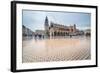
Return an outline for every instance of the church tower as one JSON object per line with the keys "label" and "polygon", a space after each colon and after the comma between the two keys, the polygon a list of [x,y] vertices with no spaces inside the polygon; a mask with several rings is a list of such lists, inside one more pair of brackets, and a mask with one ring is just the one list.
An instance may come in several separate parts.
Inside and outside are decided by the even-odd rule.
{"label": "church tower", "polygon": [[44,23],[46,34],[47,38],[49,35],[49,23],[47,15],[45,19],[45,25]]}
{"label": "church tower", "polygon": [[74,24],[74,32],[76,32],[76,24]]}

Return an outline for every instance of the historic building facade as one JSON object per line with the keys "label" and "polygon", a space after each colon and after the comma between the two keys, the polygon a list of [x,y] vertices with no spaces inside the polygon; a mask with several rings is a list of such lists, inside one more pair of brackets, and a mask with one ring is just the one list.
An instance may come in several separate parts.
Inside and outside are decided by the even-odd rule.
{"label": "historic building facade", "polygon": [[23,38],[22,36],[23,40],[26,39],[32,38],[35,34],[33,31],[26,27],[27,26],[22,25],[22,34]]}
{"label": "historic building facade", "polygon": [[51,21],[49,26],[49,21],[47,15],[45,21],[44,27],[45,25],[46,36],[52,37],[61,36],[75,35],[76,35],[76,31],[77,31],[75,23],[73,26],[67,26],[55,23],[52,22]]}
{"label": "historic building facade", "polygon": [[89,30],[80,31],[82,30],[77,29],[75,24],[72,25],[74,26],[67,26],[60,24],[52,22],[49,22],[48,17],[46,16],[44,24],[44,30],[35,30],[34,32],[28,28],[26,26],[22,25],[22,31],[23,39],[25,38],[29,38],[33,37],[32,38],[34,37],[36,39],[40,38],[38,39],[47,38],[51,38],[55,37],[53,38],[58,37],[62,37],[71,36],[69,37],[74,36],[80,36],[84,35],[89,36],[91,35],[91,30],[87,29]]}

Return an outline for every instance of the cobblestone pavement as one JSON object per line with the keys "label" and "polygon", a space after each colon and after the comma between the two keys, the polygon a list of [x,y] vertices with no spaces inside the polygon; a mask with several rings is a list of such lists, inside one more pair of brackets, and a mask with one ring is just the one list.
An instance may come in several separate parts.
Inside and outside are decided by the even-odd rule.
{"label": "cobblestone pavement", "polygon": [[90,53],[91,47],[90,43],[91,44],[90,38],[85,37],[83,38],[68,38],[52,39],[41,39],[35,40],[33,39],[29,40],[25,40],[23,41],[22,58],[23,63],[38,62],[42,62],[57,61],[67,61],[72,60],[70,61],[75,60],[86,60],[91,59],[91,55]]}

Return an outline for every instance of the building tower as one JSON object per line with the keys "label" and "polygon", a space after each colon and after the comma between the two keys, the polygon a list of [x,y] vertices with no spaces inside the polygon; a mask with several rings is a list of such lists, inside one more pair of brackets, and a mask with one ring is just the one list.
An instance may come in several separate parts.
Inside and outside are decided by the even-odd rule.
{"label": "building tower", "polygon": [[44,23],[46,33],[46,37],[49,37],[49,23],[47,15],[45,19],[45,25]]}
{"label": "building tower", "polygon": [[76,32],[76,24],[74,24],[74,32]]}

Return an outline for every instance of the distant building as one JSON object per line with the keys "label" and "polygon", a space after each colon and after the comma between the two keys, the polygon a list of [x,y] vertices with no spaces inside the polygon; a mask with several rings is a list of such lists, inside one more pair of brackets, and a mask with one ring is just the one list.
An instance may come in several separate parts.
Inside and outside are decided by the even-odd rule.
{"label": "distant building", "polygon": [[92,30],[88,29],[84,31],[84,35],[89,36],[91,36],[91,31]]}
{"label": "distant building", "polygon": [[44,24],[44,28],[46,29],[42,30],[35,30],[35,32],[34,32],[28,28],[26,26],[22,25],[23,28],[22,29],[23,37],[27,37],[25,36],[30,37],[34,37],[35,39],[38,38],[48,38],[57,37],[62,36],[60,37],[67,36],[72,36],[83,35],[90,36],[91,35],[91,31],[89,29],[84,31],[80,30],[76,28],[76,24],[75,24],[68,26],[67,26],[60,24],[52,22],[49,22],[48,17],[46,16]]}
{"label": "distant building", "polygon": [[22,26],[22,31],[23,39],[27,37],[28,38],[33,37],[35,33],[31,30],[23,25]]}
{"label": "distant building", "polygon": [[46,16],[44,26],[45,30],[45,34],[48,38],[49,34],[49,22],[47,16]]}
{"label": "distant building", "polygon": [[51,22],[50,21],[50,26],[49,23],[47,16],[46,17],[45,22],[44,26],[45,24],[45,28],[46,34],[45,32],[46,36],[53,37],[58,36],[62,36],[75,35],[76,31],[76,25],[75,24],[72,26],[66,26],[64,25]]}
{"label": "distant building", "polygon": [[47,35],[45,35],[45,30],[36,30],[35,33],[35,37],[43,38]]}

